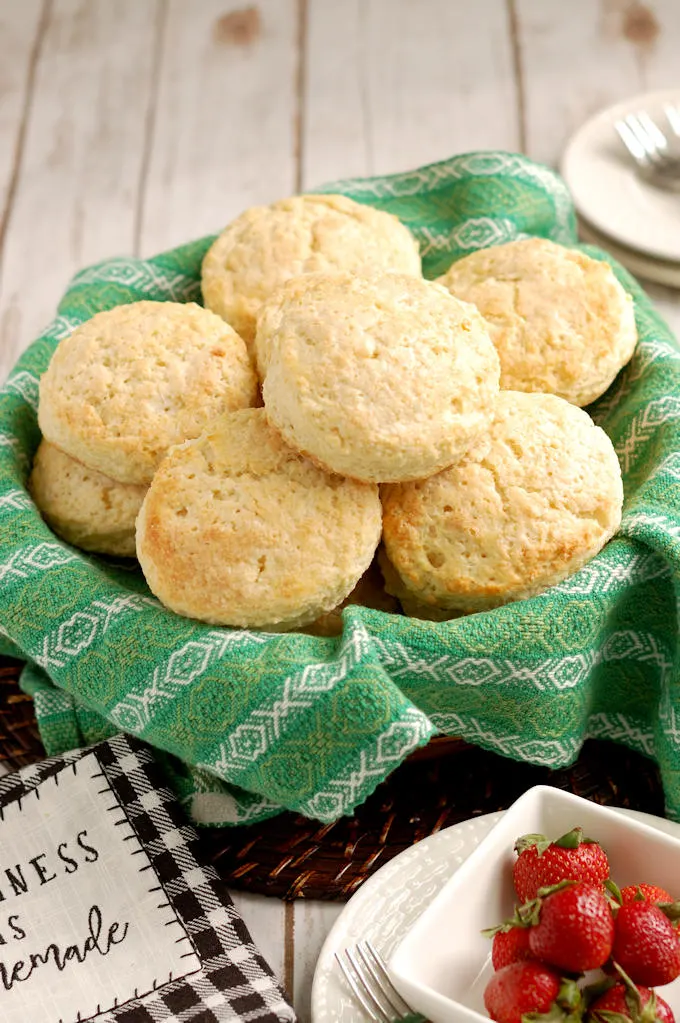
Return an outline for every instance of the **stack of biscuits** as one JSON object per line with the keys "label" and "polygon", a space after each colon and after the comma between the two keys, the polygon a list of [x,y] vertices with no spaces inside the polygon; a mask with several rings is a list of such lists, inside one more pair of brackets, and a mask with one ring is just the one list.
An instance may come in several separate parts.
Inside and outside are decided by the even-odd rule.
{"label": "stack of biscuits", "polygon": [[603,393],[632,355],[636,340],[632,301],[607,265],[544,239],[531,238],[478,251],[456,262],[437,283],[423,279],[417,243],[405,225],[385,212],[333,195],[308,195],[248,210],[227,227],[205,255],[202,270],[203,307],[190,303],[140,301],[97,314],[60,343],[40,384],[39,422],[43,435],[29,485],[47,523],[66,541],[93,552],[137,557],[153,594],[176,613],[214,624],[274,630],[338,631],[341,608],[352,601],[394,611],[397,597],[407,615],[440,619],[491,608],[538,593],[574,572],[601,549],[619,526],[623,496],[619,464],[610,440],[582,408]]}

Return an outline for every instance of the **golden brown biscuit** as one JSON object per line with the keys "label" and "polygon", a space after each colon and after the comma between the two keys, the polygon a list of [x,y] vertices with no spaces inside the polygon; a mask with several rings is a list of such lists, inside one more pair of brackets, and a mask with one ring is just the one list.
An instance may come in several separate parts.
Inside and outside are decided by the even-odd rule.
{"label": "golden brown biscuit", "polygon": [[29,483],[29,489],[46,522],[54,532],[69,543],[88,551],[130,557],[135,557],[135,522],[147,487],[120,483],[82,465],[43,439],[36,454]]}
{"label": "golden brown biscuit", "polygon": [[377,487],[327,474],[288,447],[267,423],[263,409],[251,409],[225,415],[218,430],[172,449],[157,471],[141,509],[137,523],[137,553],[148,584],[161,601],[177,613],[216,624],[261,628],[292,628],[309,623],[336,606],[347,596],[372,560],[381,532],[381,511]]}
{"label": "golden brown biscuit", "polygon": [[500,392],[492,429],[454,466],[426,480],[382,487],[385,550],[407,591],[420,602],[445,609],[480,610],[536,594],[578,570],[605,545],[620,523],[623,495],[619,464],[611,441],[583,410],[553,395]]}
{"label": "golden brown biscuit", "polygon": [[418,245],[408,230],[396,217],[340,195],[303,195],[276,202],[269,206],[249,208],[227,227],[213,244],[204,258],[202,270],[202,287],[205,305],[228,321],[249,344],[254,339],[257,316],[261,306],[276,288],[292,277],[308,272],[343,270],[358,271],[366,267],[376,270],[393,270],[417,275],[421,272]]}
{"label": "golden brown biscuit", "polygon": [[502,389],[554,393],[579,406],[585,406],[604,393],[633,354],[637,338],[632,298],[622,288],[609,265],[545,239],[531,238],[480,250],[454,263],[439,280],[452,294],[476,305],[489,324],[491,336],[500,357]]}
{"label": "golden brown biscuit", "polygon": [[263,395],[268,418],[290,444],[328,470],[366,481],[392,481],[425,477],[456,461],[489,422],[498,390],[499,362],[485,323],[474,307],[454,299],[442,286],[411,276],[393,273],[360,278],[352,274],[309,274],[286,283],[262,310],[256,340],[256,357],[264,372]]}
{"label": "golden brown biscuit", "polygon": [[377,553],[376,561],[380,568],[384,581],[385,591],[398,605],[406,616],[430,621],[441,622],[463,616],[465,612],[458,610],[444,609],[419,601],[405,586],[394,567],[389,560],[382,544]]}
{"label": "golden brown biscuit", "polygon": [[147,484],[169,446],[198,435],[213,419],[226,412],[253,405],[258,399],[257,378],[243,341],[221,318],[193,303],[141,301],[98,313],[60,342],[40,383],[39,423],[44,437],[74,458],[122,483]]}

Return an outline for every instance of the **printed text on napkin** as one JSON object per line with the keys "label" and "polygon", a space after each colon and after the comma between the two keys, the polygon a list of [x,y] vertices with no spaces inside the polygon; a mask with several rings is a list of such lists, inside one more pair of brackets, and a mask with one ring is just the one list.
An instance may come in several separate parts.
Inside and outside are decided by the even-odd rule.
{"label": "printed text on napkin", "polygon": [[0,1017],[4,1023],[83,1023],[175,980],[200,970],[201,965],[185,929],[166,897],[151,863],[93,752],[43,782],[23,797],[0,808]]}

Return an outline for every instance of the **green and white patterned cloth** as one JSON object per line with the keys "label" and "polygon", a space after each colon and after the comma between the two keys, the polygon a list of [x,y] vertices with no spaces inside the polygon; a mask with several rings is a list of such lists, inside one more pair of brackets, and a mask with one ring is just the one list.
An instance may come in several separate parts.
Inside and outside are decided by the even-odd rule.
{"label": "green and white patterned cloth", "polygon": [[[337,639],[219,629],[178,617],[153,600],[138,569],[77,551],[56,538],[43,523],[26,490],[27,473],[39,439],[36,417],[38,382],[58,341],[97,311],[140,299],[199,300],[199,269],[210,239],[200,240],[149,260],[111,259],[77,274],[60,305],[56,319],[22,357],[0,394],[0,649],[29,661],[21,683],[33,696],[47,752],[55,753],[125,730],[161,749],[170,777],[198,822],[253,822],[287,807],[327,822],[351,811],[410,753],[437,732],[457,735],[513,758],[556,767],[572,763],[587,736],[615,739],[655,759],[661,767],[669,815],[680,820],[680,654],[677,641],[680,564],[680,348],[644,293],[621,267],[611,265],[635,299],[640,342],[631,363],[591,412],[612,438],[623,468],[626,499],[621,531],[593,561],[572,578],[536,598],[439,625],[357,607],[345,610],[343,635]],[[324,190],[340,192],[398,215],[419,237],[427,277],[440,275],[454,259],[480,247],[532,234],[575,245],[575,220],[566,188],[553,172],[518,155],[478,152],[396,176],[335,183]]]}

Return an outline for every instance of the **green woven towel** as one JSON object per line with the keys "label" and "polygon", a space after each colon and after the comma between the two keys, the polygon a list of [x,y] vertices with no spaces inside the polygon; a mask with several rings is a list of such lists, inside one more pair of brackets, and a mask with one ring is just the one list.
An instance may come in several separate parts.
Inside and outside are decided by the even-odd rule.
{"label": "green woven towel", "polygon": [[[327,822],[352,811],[395,766],[437,731],[457,735],[515,758],[559,767],[573,761],[587,735],[615,739],[656,759],[661,767],[669,814],[680,820],[680,697],[678,634],[678,587],[680,571],[680,349],[642,291],[619,266],[614,270],[635,298],[640,341],[634,360],[591,411],[616,445],[624,473],[626,501],[621,533],[581,572],[539,597],[444,624],[427,623],[361,608],[345,610],[343,636],[333,639],[216,629],[175,616],[152,599],[138,570],[79,552],[58,540],[42,522],[24,487],[37,440],[37,383],[58,340],[98,310],[141,299],[198,299],[200,261],[211,239],[204,239],[146,261],[113,258],[75,276],[53,323],[22,357],[0,395],[0,630],[4,652],[30,660],[22,683],[34,696],[44,743],[50,754],[125,729],[166,752],[166,768],[198,822],[239,822],[259,819],[286,807]],[[396,213],[420,239],[426,276],[437,276],[465,252],[530,233],[574,245],[574,215],[565,187],[551,171],[515,154],[469,154],[404,175],[332,184],[329,188]]]}

